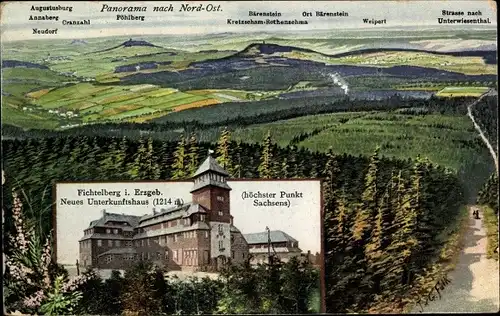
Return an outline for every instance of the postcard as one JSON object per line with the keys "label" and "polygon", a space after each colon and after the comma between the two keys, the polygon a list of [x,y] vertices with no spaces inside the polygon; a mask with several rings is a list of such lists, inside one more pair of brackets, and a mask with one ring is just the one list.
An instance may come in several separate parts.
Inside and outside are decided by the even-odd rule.
{"label": "postcard", "polygon": [[19,1],[1,3],[1,52],[3,243],[4,315],[119,315],[423,313],[499,312],[498,215],[498,80],[496,2],[487,0],[415,1]]}

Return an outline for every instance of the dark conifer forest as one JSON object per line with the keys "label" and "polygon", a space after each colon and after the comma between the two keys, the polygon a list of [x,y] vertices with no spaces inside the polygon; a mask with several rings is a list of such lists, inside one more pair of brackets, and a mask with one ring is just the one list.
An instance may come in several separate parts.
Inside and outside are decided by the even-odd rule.
{"label": "dark conifer forest", "polygon": [[216,158],[227,167],[233,178],[323,178],[324,215],[325,294],[326,312],[368,311],[385,301],[404,305],[404,300],[416,282],[439,257],[438,253],[443,241],[439,235],[459,214],[459,208],[464,202],[463,191],[455,173],[418,157],[406,160],[389,159],[380,156],[376,147],[371,157],[338,155],[331,150],[325,154],[292,147],[281,148],[274,144],[269,133],[260,144],[248,144],[231,141],[229,132],[225,129],[216,145],[197,142],[195,135],[187,135],[176,142],[159,141],[144,137],[138,139],[95,137],[57,137],[37,139],[11,140],[3,142],[3,160],[7,181],[3,188],[5,196],[9,196],[12,189],[21,189],[33,212],[28,214],[39,223],[37,227],[42,235],[50,234],[51,226],[51,187],[58,181],[186,179],[192,174],[209,149],[216,147]]}

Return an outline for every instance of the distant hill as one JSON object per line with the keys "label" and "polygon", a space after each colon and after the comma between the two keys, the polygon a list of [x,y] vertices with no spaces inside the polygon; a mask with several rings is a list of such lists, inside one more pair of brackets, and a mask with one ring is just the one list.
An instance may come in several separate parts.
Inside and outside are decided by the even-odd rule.
{"label": "distant hill", "polygon": [[84,40],[79,39],[75,39],[71,41],[71,45],[85,45],[88,43]]}
{"label": "distant hill", "polygon": [[35,63],[23,61],[13,60],[3,60],[2,63],[2,68],[32,68],[45,69],[49,69],[47,66]]}
{"label": "distant hill", "polygon": [[121,44],[121,46],[127,47],[140,46],[146,46],[162,48],[159,46],[155,45],[143,40],[135,40],[129,39],[129,40]]}
{"label": "distant hill", "polygon": [[276,44],[266,44],[264,40],[263,43],[253,43],[249,45],[244,49],[237,53],[235,56],[246,57],[256,56],[261,55],[270,55],[276,53],[283,53],[287,52],[298,51],[318,54],[325,55],[313,50],[291,46],[287,46]]}
{"label": "distant hill", "polygon": [[325,54],[311,49],[267,43],[264,41],[261,43],[253,43],[234,55],[238,57],[253,57],[263,55],[271,55],[275,53],[285,53],[295,51],[295,52],[310,53],[316,54],[328,57],[340,58],[341,57],[352,56],[382,52],[416,52],[459,57],[482,57],[487,64],[497,64],[497,50],[470,50],[446,52],[438,51],[414,49],[394,48],[382,48],[364,49],[335,54]]}
{"label": "distant hill", "polygon": [[158,46],[143,40],[138,40],[128,39],[130,40],[126,41],[119,45],[106,49],[94,52],[95,53],[97,53],[109,51],[119,48],[140,47],[146,47],[163,48],[160,46]]}

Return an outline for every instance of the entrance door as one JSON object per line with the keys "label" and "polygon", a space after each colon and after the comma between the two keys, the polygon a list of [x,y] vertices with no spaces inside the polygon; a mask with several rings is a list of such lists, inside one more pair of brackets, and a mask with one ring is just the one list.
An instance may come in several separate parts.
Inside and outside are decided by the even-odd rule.
{"label": "entrance door", "polygon": [[226,265],[227,259],[226,257],[221,255],[222,256],[217,257],[217,270],[220,270],[221,269]]}

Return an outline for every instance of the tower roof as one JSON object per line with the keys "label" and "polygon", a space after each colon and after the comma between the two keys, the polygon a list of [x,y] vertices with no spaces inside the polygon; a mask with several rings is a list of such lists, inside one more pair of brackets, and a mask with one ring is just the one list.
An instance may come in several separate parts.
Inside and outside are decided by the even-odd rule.
{"label": "tower roof", "polygon": [[211,171],[219,174],[225,176],[229,176],[229,173],[220,166],[217,162],[215,158],[214,158],[209,154],[208,156],[203,163],[202,163],[193,176],[194,177],[196,177],[207,172]]}

